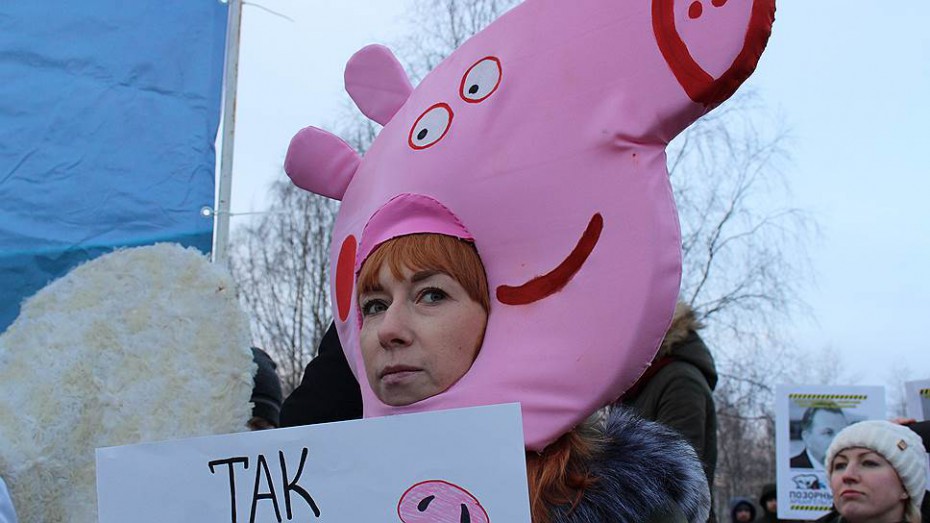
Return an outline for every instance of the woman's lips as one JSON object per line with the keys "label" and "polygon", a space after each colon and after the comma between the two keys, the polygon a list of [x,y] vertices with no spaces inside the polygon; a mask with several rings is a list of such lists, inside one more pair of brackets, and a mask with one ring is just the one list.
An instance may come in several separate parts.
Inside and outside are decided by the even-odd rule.
{"label": "woman's lips", "polygon": [[401,384],[410,379],[419,373],[421,369],[415,367],[399,365],[401,366],[391,366],[387,367],[380,372],[379,378],[384,385],[392,385]]}
{"label": "woman's lips", "polygon": [[538,276],[518,286],[501,285],[496,290],[496,295],[499,302],[508,305],[526,305],[545,298],[561,290],[581,268],[593,250],[598,241],[604,225],[602,216],[596,212],[590,220],[588,225],[572,252],[554,269],[544,275]]}
{"label": "woman's lips", "polygon": [[862,496],[863,494],[862,492],[853,490],[844,490],[840,492],[840,497],[842,498],[851,497],[853,498]]}

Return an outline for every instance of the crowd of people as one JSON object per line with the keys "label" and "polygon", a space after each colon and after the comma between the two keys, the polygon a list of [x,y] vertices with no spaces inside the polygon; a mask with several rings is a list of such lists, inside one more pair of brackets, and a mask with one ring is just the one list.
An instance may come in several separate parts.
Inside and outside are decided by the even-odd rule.
{"label": "crowd of people", "polygon": [[[284,399],[274,360],[262,349],[251,348],[257,369],[253,380],[251,431],[361,418],[364,409],[359,380],[365,379],[380,402],[404,407],[441,394],[467,374],[481,350],[491,305],[483,264],[471,242],[445,235],[417,234],[385,240],[360,265],[357,287],[361,354],[365,372],[356,380],[332,326],[322,340],[318,356],[308,364],[301,385]],[[687,303],[678,303],[658,352],[641,377],[615,403],[605,421],[592,419],[566,432],[541,451],[527,449],[526,462],[533,523],[616,521],[627,522],[713,522],[725,520],[712,512],[709,491],[713,485],[717,455],[717,424],[713,398],[717,377],[713,356],[698,333],[703,326]],[[824,470],[834,499],[831,512],[818,521],[829,523],[925,523],[930,520],[930,496],[926,495],[927,442],[930,423],[911,420],[848,422],[841,409],[818,407],[805,410],[798,429],[805,448],[791,459],[791,467]],[[768,484],[755,501],[741,496],[729,500],[729,520],[735,523],[789,521],[779,518],[775,484]],[[5,484],[0,480],[0,523],[16,523],[16,514]]]}
{"label": "crowd of people", "polygon": [[[917,423],[909,419],[899,419],[896,423],[871,421],[852,424],[836,421],[843,411],[829,408],[812,408],[804,412],[799,429],[806,449],[790,459],[793,468],[801,456],[813,456],[815,465],[804,464],[803,468],[819,467],[828,471],[829,485],[834,495],[833,511],[819,520],[830,523],[907,522],[930,522],[930,496],[924,496],[926,486],[922,479],[930,434],[930,422]],[[617,403],[641,418],[659,422],[684,438],[695,451],[702,465],[708,485],[713,485],[716,462],[716,417],[712,393],[718,379],[713,358],[697,331],[703,327],[688,304],[678,303],[668,332],[653,362],[641,378]],[[360,418],[362,413],[361,397],[333,330],[329,330],[320,347],[320,355],[307,366],[302,384],[286,399],[282,413],[284,427]],[[769,523],[802,521],[779,518],[776,483],[763,485],[756,502],[748,496],[729,499],[729,521],[735,523],[758,522]],[[678,521],[675,511],[657,510],[643,519],[629,521]],[[549,499],[558,504],[575,507],[571,500],[583,495],[577,490],[568,492],[561,499],[537,493],[538,499]],[[328,386],[337,396],[328,395],[325,402],[316,392],[321,385]],[[534,515],[534,521],[548,521],[544,502]],[[537,455],[527,454],[531,475],[536,464]],[[372,304],[374,314],[383,314],[385,303]],[[711,513],[706,521],[728,521]],[[873,470],[883,468],[885,476],[875,476]],[[588,481],[591,485],[600,474],[593,474]],[[884,487],[896,494],[889,498]]]}
{"label": "crowd of people", "polygon": [[[689,306],[679,303],[667,334],[650,368],[620,399],[606,424],[587,423],[562,436],[543,452],[526,453],[533,523],[572,521],[694,521],[695,506],[687,507],[687,497],[642,480],[672,478],[679,488],[699,490],[698,482],[712,487],[716,462],[716,420],[712,394],[717,378],[713,357],[697,332],[702,326]],[[406,405],[440,393],[466,373],[481,345],[487,314],[487,288],[470,284],[483,269],[470,244],[456,239],[408,237],[389,243],[360,274],[360,302],[366,375],[382,400]],[[911,420],[844,422],[834,431],[842,412],[829,409],[808,409],[800,423],[805,450],[790,459],[793,467],[805,456],[826,471],[834,502],[831,512],[817,521],[829,523],[925,523],[930,521],[930,498],[926,491],[927,451],[930,423]],[[256,367],[249,429],[260,430],[361,418],[362,404],[358,383],[352,375],[333,328],[323,338],[318,356],[308,364],[301,385],[284,400],[274,361],[263,349],[251,349]],[[730,499],[728,519],[734,523],[795,521],[779,518],[776,484],[765,484],[755,503],[748,496]],[[16,523],[16,513],[6,487],[0,477],[0,523]],[[449,322],[431,336],[429,328],[445,316]],[[710,506],[707,499],[693,494],[690,503]],[[663,452],[684,456],[683,460],[662,460]],[[641,457],[622,455],[633,447]],[[725,521],[710,512],[706,521]],[[635,483],[639,495],[628,493]],[[699,470],[704,474],[696,481],[694,470]],[[619,519],[602,519],[606,512]],[[460,321],[471,313],[472,323]],[[459,338],[444,335],[454,330]],[[327,395],[317,393],[326,386]],[[425,239],[431,246],[418,245]]]}
{"label": "crowd of people", "polygon": [[[825,523],[927,523],[930,519],[930,495],[927,491],[927,450],[930,446],[930,422],[917,422],[912,419],[897,419],[893,421],[868,420],[846,425],[827,441],[822,462],[833,498],[833,502],[830,512],[816,520]],[[767,484],[763,488],[758,501],[760,512],[749,498],[737,497],[730,501],[730,517],[732,522],[785,522],[800,521],[779,518],[776,484]],[[812,415],[807,417],[806,430],[810,430]],[[791,463],[800,463],[793,458]]]}

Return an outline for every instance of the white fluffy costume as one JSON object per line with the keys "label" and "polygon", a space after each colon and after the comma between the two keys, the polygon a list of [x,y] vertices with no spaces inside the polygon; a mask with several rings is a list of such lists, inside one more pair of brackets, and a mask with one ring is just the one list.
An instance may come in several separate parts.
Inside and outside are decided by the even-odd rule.
{"label": "white fluffy costume", "polygon": [[251,357],[248,319],[236,301],[233,282],[226,271],[211,264],[199,251],[169,244],[115,251],[82,265],[27,300],[17,321],[0,337],[0,475],[5,478],[22,522],[96,522],[94,449],[99,447],[243,431],[251,412],[249,401],[255,367]]}

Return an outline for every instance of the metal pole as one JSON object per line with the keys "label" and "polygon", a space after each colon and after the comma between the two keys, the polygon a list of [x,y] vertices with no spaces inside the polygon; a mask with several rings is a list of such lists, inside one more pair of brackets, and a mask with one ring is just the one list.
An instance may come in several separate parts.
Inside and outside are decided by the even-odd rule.
{"label": "metal pole", "polygon": [[241,22],[242,0],[229,0],[229,6],[224,75],[224,100],[222,126],[223,130],[221,145],[220,171],[218,183],[218,196],[214,212],[215,218],[215,230],[213,256],[213,262],[224,265],[228,263],[229,224],[234,142],[235,134],[235,120]]}

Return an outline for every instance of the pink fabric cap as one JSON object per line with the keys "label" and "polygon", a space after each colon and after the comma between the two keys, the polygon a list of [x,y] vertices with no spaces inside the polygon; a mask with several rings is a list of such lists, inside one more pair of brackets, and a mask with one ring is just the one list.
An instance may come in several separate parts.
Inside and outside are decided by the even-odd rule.
{"label": "pink fabric cap", "polygon": [[425,196],[413,194],[402,194],[393,198],[376,212],[365,226],[355,264],[356,275],[367,257],[382,243],[393,238],[418,233],[433,233],[456,237],[465,240],[474,241],[474,239],[452,212],[436,200]]}

